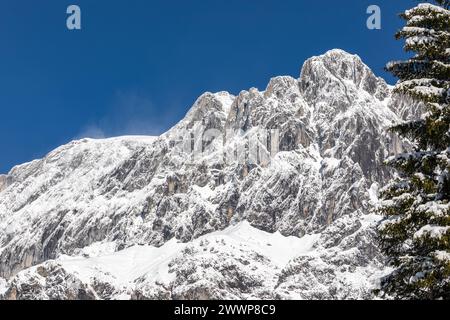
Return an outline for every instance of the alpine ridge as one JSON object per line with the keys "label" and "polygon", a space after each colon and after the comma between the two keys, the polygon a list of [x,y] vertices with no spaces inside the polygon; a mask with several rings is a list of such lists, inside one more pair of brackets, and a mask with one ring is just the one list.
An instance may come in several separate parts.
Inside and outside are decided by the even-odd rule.
{"label": "alpine ridge", "polygon": [[[355,55],[336,49],[305,61],[298,79],[286,76],[272,78],[264,91],[252,88],[234,96],[228,92],[206,93],[199,97],[183,120],[159,137],[127,136],[100,140],[84,139],[59,147],[42,159],[14,167],[7,175],[0,175],[0,298],[7,299],[366,299],[386,271],[385,262],[375,243],[375,227],[381,218],[371,210],[377,205],[377,191],[393,174],[383,163],[384,159],[407,148],[409,144],[385,130],[393,124],[420,115],[421,105],[413,112],[406,110],[407,99],[392,93],[392,89]],[[252,160],[248,148],[256,136],[256,156]],[[208,130],[215,133],[215,139],[199,134]]]}

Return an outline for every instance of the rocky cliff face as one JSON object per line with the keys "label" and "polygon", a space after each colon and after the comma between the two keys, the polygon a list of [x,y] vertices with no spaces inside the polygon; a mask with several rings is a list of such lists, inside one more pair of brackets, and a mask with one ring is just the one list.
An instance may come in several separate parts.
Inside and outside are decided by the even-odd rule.
{"label": "rocky cliff face", "polygon": [[0,175],[0,192],[4,190],[4,188],[5,190],[8,184],[8,177],[5,175]]}
{"label": "rocky cliff face", "polygon": [[[15,167],[8,175],[8,185],[0,176],[0,278],[0,293],[5,298],[67,299],[158,298],[369,298],[370,288],[383,268],[382,259],[373,241],[373,227],[379,217],[369,213],[376,200],[377,188],[392,175],[382,164],[386,157],[401,150],[406,143],[386,132],[386,128],[402,118],[415,116],[403,99],[392,95],[390,87],[373,73],[358,57],[339,50],[333,50],[305,62],[299,79],[288,77],[274,77],[263,92],[253,88],[236,96],[226,93],[206,93],[199,98],[182,121],[160,137],[122,137],[103,140],[83,139],[58,148],[43,159]],[[157,257],[172,254],[156,263],[163,271],[136,259],[136,265],[123,268],[140,269],[124,280],[113,270],[109,270],[108,262],[126,255],[152,256],[154,250],[160,250]],[[281,237],[277,241],[252,245],[249,236],[236,236],[231,230],[237,226],[243,227],[239,233]],[[266,246],[281,247],[293,245],[288,260],[280,262]],[[106,261],[91,269],[83,267],[90,259]],[[226,238],[220,232],[232,232]],[[307,239],[313,242],[304,248]],[[299,249],[293,244],[300,240]]]}

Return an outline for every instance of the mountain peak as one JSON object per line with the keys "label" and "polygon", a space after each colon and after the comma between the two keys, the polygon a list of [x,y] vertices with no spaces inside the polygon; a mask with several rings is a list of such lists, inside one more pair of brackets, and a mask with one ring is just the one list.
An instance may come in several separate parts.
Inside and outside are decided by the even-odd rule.
{"label": "mountain peak", "polygon": [[349,62],[357,64],[361,64],[364,65],[363,61],[361,59],[358,55],[350,53],[344,50],[340,49],[331,49],[322,54],[318,56],[314,56],[308,59],[307,59],[305,63],[308,63],[308,61],[321,61],[325,63],[329,64],[334,62],[336,64],[340,62]]}
{"label": "mountain peak", "polygon": [[179,129],[183,127],[190,128],[196,123],[202,123],[210,128],[219,128],[226,117],[227,113],[228,114],[235,97],[226,91],[222,91],[216,93],[206,92],[201,95],[195,102],[188,112],[183,120],[174,127]]}
{"label": "mountain peak", "polygon": [[356,84],[360,84],[362,79],[366,76],[375,77],[375,76],[368,66],[364,64],[359,56],[351,54],[341,49],[335,49],[328,51],[322,55],[312,57],[305,62],[302,68],[300,79],[313,75],[318,76],[325,76],[325,80],[330,77],[339,79],[340,80],[350,80]]}
{"label": "mountain peak", "polygon": [[298,86],[297,80],[289,76],[277,76],[279,77],[275,77],[271,78],[264,93],[266,97],[273,95],[278,96],[276,97],[286,96],[288,91],[292,90],[293,88],[297,88]]}
{"label": "mountain peak", "polygon": [[318,91],[323,91],[332,92],[339,91],[343,92],[345,96],[350,97],[352,92],[365,91],[371,95],[383,100],[387,95],[388,87],[385,81],[375,75],[372,71],[361,59],[358,55],[351,54],[341,49],[334,49],[328,51],[322,55],[312,57],[305,62],[302,68],[299,81],[300,87],[306,96],[313,98],[319,94]]}

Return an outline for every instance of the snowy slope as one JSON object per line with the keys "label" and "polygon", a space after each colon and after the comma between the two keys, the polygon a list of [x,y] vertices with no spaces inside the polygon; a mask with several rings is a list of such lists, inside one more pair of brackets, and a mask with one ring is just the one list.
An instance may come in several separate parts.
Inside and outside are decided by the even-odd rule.
{"label": "snowy slope", "polygon": [[[150,246],[134,246],[115,253],[103,254],[93,257],[74,257],[62,256],[58,259],[30,268],[19,273],[10,284],[7,293],[5,284],[3,290],[7,298],[33,299],[67,299],[72,297],[66,292],[78,292],[82,289],[86,290],[85,296],[98,299],[161,298],[196,298],[239,299],[276,298],[293,299],[314,298],[323,293],[319,285],[309,292],[302,288],[293,288],[291,283],[286,283],[285,277],[289,278],[293,268],[303,259],[321,259],[321,263],[330,252],[321,247],[322,240],[319,234],[305,236],[301,238],[282,236],[279,232],[271,234],[252,227],[248,222],[241,222],[222,231],[217,231],[201,237],[189,243],[182,243],[174,239],[167,242],[159,248]],[[367,279],[370,274],[368,269],[360,268],[360,270],[340,271],[332,276],[362,292],[367,292],[368,283],[374,279]],[[246,290],[236,290],[233,285],[237,281],[248,282]],[[55,287],[55,282],[62,277],[72,280],[59,288]],[[203,292],[205,287],[211,289],[207,294]],[[29,283],[37,284],[30,288]],[[374,219],[370,217],[365,220]]]}
{"label": "snowy slope", "polygon": [[[64,298],[271,298],[367,298],[372,277],[383,270],[382,258],[373,241],[373,228],[377,220],[370,212],[376,199],[376,189],[393,175],[382,163],[386,157],[402,150],[408,144],[385,131],[391,124],[420,114],[420,106],[407,113],[408,101],[391,93],[391,89],[382,79],[375,76],[359,57],[340,50],[331,50],[323,55],[306,60],[298,79],[287,76],[272,78],[264,91],[253,88],[234,96],[226,92],[206,93],[197,99],[184,119],[160,137],[123,137],[101,140],[84,139],[72,142],[53,151],[43,159],[15,167],[6,175],[0,176],[0,277],[7,279],[8,297]],[[52,281],[62,275],[77,286],[66,284],[51,294],[45,288],[53,290]],[[20,288],[32,279],[40,283],[39,290],[28,293]],[[256,137],[257,158],[252,159],[245,151]],[[198,137],[199,130],[216,132],[216,139]],[[301,255],[309,239],[316,239],[313,250]],[[221,236],[225,245],[211,247],[204,242],[216,243]],[[262,236],[273,242],[270,247],[263,244]],[[278,149],[272,153],[274,143]]]}
{"label": "snowy slope", "polygon": [[[80,275],[80,279],[88,283],[91,277],[95,276],[97,272],[108,273],[116,279],[120,285],[129,284],[140,277],[145,276],[155,282],[166,284],[175,278],[169,272],[169,263],[186,248],[188,244],[172,239],[159,248],[150,246],[134,246],[118,252],[94,258],[61,258],[60,263],[65,270]],[[303,253],[310,251],[317,237],[316,235],[308,236],[302,238],[292,237],[284,237],[278,233],[270,234],[251,227],[247,222],[242,222],[235,226],[203,236],[189,244],[197,246],[207,242],[215,243],[224,242],[237,247],[241,246],[264,256],[273,264],[283,268],[291,259]]]}

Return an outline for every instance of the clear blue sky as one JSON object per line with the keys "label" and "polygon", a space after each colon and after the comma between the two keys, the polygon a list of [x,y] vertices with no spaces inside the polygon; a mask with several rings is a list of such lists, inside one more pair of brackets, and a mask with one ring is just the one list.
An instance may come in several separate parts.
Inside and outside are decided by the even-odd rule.
{"label": "clear blue sky", "polygon": [[[41,157],[54,148],[75,138],[86,136],[111,136],[127,134],[159,134],[180,120],[201,92],[226,90],[235,93],[253,86],[263,90],[271,76],[280,75],[298,76],[303,60],[333,48],[340,48],[359,55],[377,74],[386,78],[391,84],[395,80],[384,73],[383,67],[388,60],[403,58],[402,44],[392,38],[395,31],[403,25],[398,13],[417,4],[412,0],[345,0],[341,1],[293,0],[191,0],[187,1],[149,0],[0,0],[0,173],[5,173],[14,165]],[[71,4],[80,5],[82,12],[82,31],[70,31],[66,29],[66,7]],[[371,31],[366,28],[366,9],[371,4],[378,4],[382,10],[382,31]]]}

